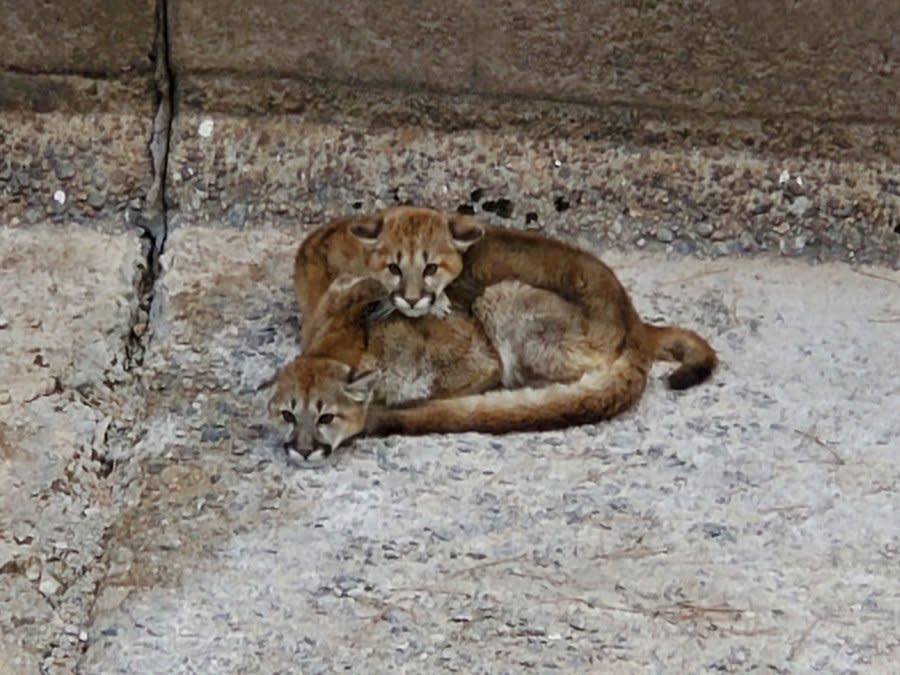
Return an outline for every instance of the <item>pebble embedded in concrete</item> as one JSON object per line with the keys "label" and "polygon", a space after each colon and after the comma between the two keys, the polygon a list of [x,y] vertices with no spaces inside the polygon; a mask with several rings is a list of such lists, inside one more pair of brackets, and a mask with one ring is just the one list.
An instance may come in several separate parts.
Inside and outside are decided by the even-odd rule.
{"label": "pebble embedded in concrete", "polygon": [[675,234],[670,228],[666,227],[659,227],[656,232],[656,238],[660,241],[664,243],[669,243],[673,242],[675,238]]}
{"label": "pebble embedded in concrete", "polygon": [[702,221],[696,224],[695,230],[698,234],[703,237],[710,237],[714,233],[716,228],[714,224],[708,221]]}
{"label": "pebble embedded in concrete", "polygon": [[41,594],[47,597],[51,597],[56,595],[62,587],[59,581],[51,575],[47,574],[41,576],[38,588]]}

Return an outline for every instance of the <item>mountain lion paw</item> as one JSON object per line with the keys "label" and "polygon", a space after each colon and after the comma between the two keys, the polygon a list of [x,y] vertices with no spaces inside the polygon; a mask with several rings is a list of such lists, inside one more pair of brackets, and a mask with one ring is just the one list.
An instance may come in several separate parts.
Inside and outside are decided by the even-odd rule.
{"label": "mountain lion paw", "polygon": [[445,318],[450,315],[452,309],[450,301],[446,295],[442,293],[434,302],[430,311],[430,314],[438,318]]}

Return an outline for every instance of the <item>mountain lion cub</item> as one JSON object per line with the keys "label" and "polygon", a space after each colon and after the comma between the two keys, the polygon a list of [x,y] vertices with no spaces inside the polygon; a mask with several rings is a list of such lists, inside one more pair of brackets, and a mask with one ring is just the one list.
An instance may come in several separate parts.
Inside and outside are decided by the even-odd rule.
{"label": "mountain lion cub", "polygon": [[[448,298],[467,311],[488,286],[503,281],[515,280],[536,288],[552,291],[582,309],[586,316],[605,323],[609,330],[630,338],[658,359],[681,362],[667,380],[673,389],[684,389],[708,379],[717,364],[716,353],[703,338],[692,331],[673,327],[654,327],[644,324],[635,310],[628,295],[612,271],[594,255],[543,235],[483,225],[469,216],[444,213],[423,208],[397,207],[385,209],[371,216],[339,219],[313,233],[302,243],[295,260],[295,288],[301,310],[306,317],[335,278],[343,274],[374,276],[388,289],[394,308],[413,319],[429,313],[440,316],[449,312]],[[304,320],[303,339],[315,328]]]}
{"label": "mountain lion cub", "polygon": [[475,221],[453,220],[423,209],[396,208],[384,210],[375,216],[339,218],[310,234],[299,247],[294,264],[294,284],[300,310],[303,315],[302,338],[305,345],[315,327],[306,318],[314,311],[320,299],[337,277],[347,275],[357,277],[372,276],[380,281],[388,291],[392,306],[407,317],[418,318],[426,315],[447,316],[450,306],[443,289],[462,272],[462,254],[482,236],[482,229]]}

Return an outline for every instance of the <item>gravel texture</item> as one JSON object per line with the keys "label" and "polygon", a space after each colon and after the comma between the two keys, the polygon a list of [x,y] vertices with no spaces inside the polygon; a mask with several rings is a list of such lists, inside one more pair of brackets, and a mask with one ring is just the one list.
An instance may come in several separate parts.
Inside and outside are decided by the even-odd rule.
{"label": "gravel texture", "polygon": [[[244,231],[196,226],[173,232],[163,259],[143,364],[93,403],[78,402],[64,375],[61,390],[33,401],[0,405],[6,439],[23,423],[46,429],[29,443],[68,459],[50,466],[4,455],[18,482],[0,493],[34,515],[2,522],[0,632],[23,663],[40,661],[51,672],[107,673],[406,671],[517,672],[531,665],[541,670],[641,672],[750,671],[891,672],[898,644],[900,527],[897,523],[900,421],[889,412],[898,401],[896,335],[900,276],[888,270],[782,261],[698,261],[645,253],[605,253],[647,318],[695,327],[719,349],[723,365],[711,383],[677,395],[665,389],[658,366],[640,406],[615,422],[554,433],[359,440],[326,464],[304,471],[288,464],[278,448],[282,433],[263,416],[267,393],[256,389],[296,350],[297,323],[288,274],[298,235],[268,226]],[[69,321],[52,324],[71,354],[99,341],[118,354],[129,351],[119,329],[98,338],[91,304],[73,297],[66,304]],[[35,269],[32,281],[10,273],[2,277],[4,294],[46,277],[32,249],[6,232],[19,255],[15,270]],[[19,327],[23,303],[3,301],[7,328],[0,330],[5,363],[35,356],[3,333]],[[101,248],[120,251],[121,269],[138,269],[138,246],[112,237],[77,254],[86,265]],[[122,307],[115,324],[128,325],[131,274],[97,279]],[[98,414],[107,415],[110,432],[94,460],[86,449],[98,440]],[[55,283],[75,285],[72,267],[59,267]],[[90,382],[108,373],[85,367]]]}
{"label": "gravel texture", "polygon": [[695,147],[661,138],[642,146],[573,132],[563,136],[546,125],[519,120],[516,125],[447,131],[439,127],[380,125],[374,111],[367,120],[318,121],[315,112],[295,116],[239,117],[183,110],[175,120],[169,162],[167,197],[173,229],[185,223],[202,223],[230,229],[252,229],[275,223],[290,230],[300,224],[321,222],[322,214],[372,210],[387,205],[406,202],[474,213],[494,222],[572,236],[589,236],[609,247],[642,248],[704,258],[747,256],[767,251],[784,257],[878,263],[900,269],[900,197],[894,160],[867,154],[865,159],[791,156],[712,146]]}
{"label": "gravel texture", "polygon": [[145,199],[151,182],[151,165],[147,144],[152,128],[152,109],[149,103],[149,91],[145,91],[148,101],[145,117],[117,111],[84,114],[50,113],[41,115],[0,110],[0,224],[14,228],[54,225],[59,227],[81,225],[111,233],[137,229],[144,220]]}

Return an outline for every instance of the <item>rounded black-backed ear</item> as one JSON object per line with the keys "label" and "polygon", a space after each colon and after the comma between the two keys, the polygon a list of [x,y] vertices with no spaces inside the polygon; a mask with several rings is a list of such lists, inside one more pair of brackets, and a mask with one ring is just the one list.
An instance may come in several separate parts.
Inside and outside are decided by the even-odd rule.
{"label": "rounded black-backed ear", "polygon": [[384,224],[383,218],[379,215],[366,219],[360,220],[351,224],[349,229],[351,233],[366,245],[374,245],[378,240],[382,232]]}
{"label": "rounded black-backed ear", "polygon": [[377,369],[358,371],[351,371],[347,381],[343,386],[343,390],[348,397],[357,402],[363,403],[370,399],[377,384],[381,376],[381,371]]}
{"label": "rounded black-backed ear", "polygon": [[484,226],[475,219],[467,215],[455,214],[451,214],[448,219],[451,236],[457,249],[462,252],[466,250],[484,236],[485,231]]}

